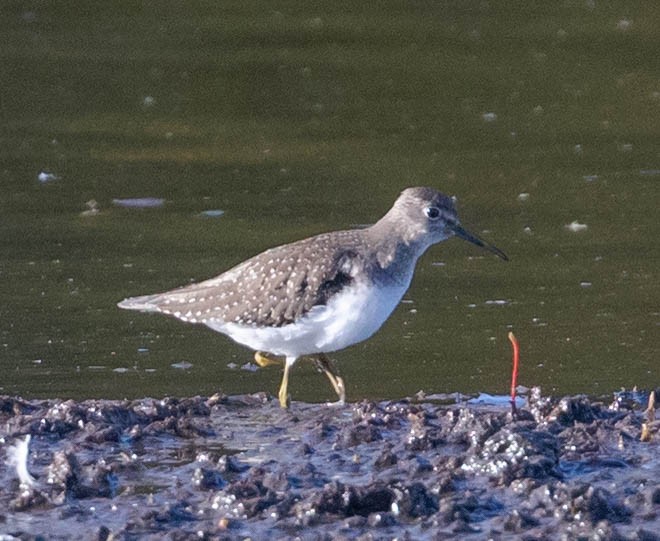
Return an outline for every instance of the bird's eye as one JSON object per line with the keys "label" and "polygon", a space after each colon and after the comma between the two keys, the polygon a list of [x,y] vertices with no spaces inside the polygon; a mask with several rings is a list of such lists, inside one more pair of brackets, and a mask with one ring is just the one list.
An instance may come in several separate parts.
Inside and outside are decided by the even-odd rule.
{"label": "bird's eye", "polygon": [[439,208],[431,206],[426,208],[425,211],[426,216],[431,220],[436,220],[441,216],[441,212]]}

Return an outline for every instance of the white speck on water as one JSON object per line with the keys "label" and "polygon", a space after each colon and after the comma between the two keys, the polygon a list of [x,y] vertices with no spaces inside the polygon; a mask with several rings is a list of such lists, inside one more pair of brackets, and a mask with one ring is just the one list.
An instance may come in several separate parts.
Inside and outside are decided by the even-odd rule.
{"label": "white speck on water", "polygon": [[580,283],[580,287],[584,288],[588,288],[592,286],[592,282],[586,281],[581,281]]}
{"label": "white speck on water", "polygon": [[172,362],[171,367],[177,369],[182,370],[186,370],[190,369],[193,365],[193,364],[186,361],[179,361],[181,362],[173,363]]}
{"label": "white speck on water", "polygon": [[521,202],[525,202],[529,200],[530,196],[530,194],[526,192],[524,192],[519,194],[518,193],[517,200]]}
{"label": "white speck on water", "polygon": [[593,182],[598,180],[599,176],[595,174],[591,175],[584,175],[582,179],[588,182]]}
{"label": "white speck on water", "polygon": [[161,198],[151,197],[145,197],[141,198],[116,198],[111,201],[116,206],[127,208],[153,208],[162,206],[165,202],[165,199]]}
{"label": "white speck on water", "polygon": [[576,232],[581,232],[585,231],[588,227],[585,223],[579,223],[577,220],[570,223],[571,224],[566,224],[564,227],[571,232],[578,233]]}
{"label": "white speck on water", "polygon": [[497,120],[497,114],[493,112],[487,112],[482,114],[482,120],[486,122],[493,122]]}
{"label": "white speck on water", "polygon": [[86,209],[79,214],[84,217],[89,217],[94,216],[100,213],[99,205],[97,201],[92,198],[85,203]]}
{"label": "white speck on water", "polygon": [[211,210],[206,210],[201,212],[200,215],[201,217],[212,218],[216,218],[220,217],[224,215],[225,211],[218,209],[209,209]]}
{"label": "white speck on water", "polygon": [[129,369],[125,367],[116,367],[118,368],[114,368],[112,371],[116,373],[125,373],[129,371]]}
{"label": "white speck on water", "polygon": [[617,145],[617,147],[618,151],[626,153],[631,152],[632,152],[633,148],[633,144],[629,143],[622,143]]}
{"label": "white speck on water", "polygon": [[533,317],[531,321],[536,326],[542,327],[547,326],[547,323],[543,322],[540,317]]}
{"label": "white speck on water", "polygon": [[640,175],[645,176],[653,176],[660,175],[660,169],[643,169],[645,170],[640,170]]}
{"label": "white speck on water", "polygon": [[310,28],[315,29],[319,29],[323,27],[323,21],[321,17],[314,17],[316,18],[311,18],[306,21],[306,25]]}
{"label": "white speck on water", "polygon": [[633,24],[631,20],[625,18],[620,20],[616,23],[616,28],[621,31],[626,31],[630,29],[632,25]]}
{"label": "white speck on water", "polygon": [[526,226],[523,228],[523,232],[529,235],[533,234],[532,228],[530,226]]}
{"label": "white speck on water", "polygon": [[242,365],[241,365],[240,369],[246,371],[252,372],[256,372],[259,368],[257,365],[249,362]]}
{"label": "white speck on water", "polygon": [[154,97],[152,96],[144,96],[142,100],[142,105],[145,107],[151,107],[155,105],[156,101]]}
{"label": "white speck on water", "polygon": [[544,109],[541,105],[537,105],[537,106],[533,108],[533,114],[538,116],[544,113]]}
{"label": "white speck on water", "polygon": [[40,183],[46,183],[54,181],[59,179],[60,177],[59,176],[55,174],[45,170],[41,170],[38,174],[37,177]]}
{"label": "white speck on water", "polygon": [[573,149],[576,155],[577,154],[582,154],[583,150],[583,148],[581,144],[576,144]]}
{"label": "white speck on water", "polygon": [[502,299],[498,299],[494,300],[486,300],[484,304],[489,305],[505,305],[509,304],[509,301]]}

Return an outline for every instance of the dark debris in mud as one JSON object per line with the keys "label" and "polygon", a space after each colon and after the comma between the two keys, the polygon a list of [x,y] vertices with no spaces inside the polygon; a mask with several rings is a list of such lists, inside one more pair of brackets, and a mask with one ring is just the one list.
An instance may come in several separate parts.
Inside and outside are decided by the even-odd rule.
{"label": "dark debris in mud", "polygon": [[[526,406],[514,417],[508,409],[440,404],[422,401],[366,402],[338,407],[294,403],[290,411],[280,410],[275,401],[260,394],[250,396],[121,401],[29,401],[0,396],[0,434],[3,457],[0,473],[0,529],[4,539],[245,539],[511,539],[660,540],[660,465],[658,424],[635,403],[617,400],[611,406],[581,397],[550,399],[533,390]],[[29,435],[27,470],[21,470],[21,447],[25,451]],[[643,422],[651,438],[640,442]]]}

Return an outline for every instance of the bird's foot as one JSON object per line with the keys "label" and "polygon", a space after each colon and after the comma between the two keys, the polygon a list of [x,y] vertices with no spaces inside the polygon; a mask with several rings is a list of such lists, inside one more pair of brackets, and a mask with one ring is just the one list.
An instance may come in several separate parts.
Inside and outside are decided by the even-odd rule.
{"label": "bird's foot", "polygon": [[282,409],[289,409],[290,405],[290,398],[287,393],[285,397],[280,394],[278,398],[278,400]]}
{"label": "bird's foot", "polygon": [[264,352],[256,351],[254,355],[254,359],[257,364],[262,368],[270,366],[280,366],[284,363],[284,359]]}
{"label": "bird's foot", "polygon": [[280,405],[283,409],[287,409],[290,404],[290,400],[288,392],[288,385],[289,371],[295,359],[289,361],[284,363],[284,371],[282,380],[278,395]]}
{"label": "bird's foot", "polygon": [[338,403],[343,405],[345,402],[345,387],[343,379],[339,374],[331,359],[329,359],[325,354],[320,354],[313,358],[318,370],[324,373],[330,382],[338,397]]}

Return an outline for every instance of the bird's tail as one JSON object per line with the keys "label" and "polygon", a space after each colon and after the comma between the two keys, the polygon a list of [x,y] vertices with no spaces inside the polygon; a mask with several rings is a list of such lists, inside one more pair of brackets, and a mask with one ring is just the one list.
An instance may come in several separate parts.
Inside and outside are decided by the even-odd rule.
{"label": "bird's tail", "polygon": [[130,310],[135,310],[149,312],[156,312],[160,311],[159,301],[163,298],[160,294],[152,294],[154,295],[149,295],[134,297],[130,297],[121,301],[116,305],[120,308]]}

